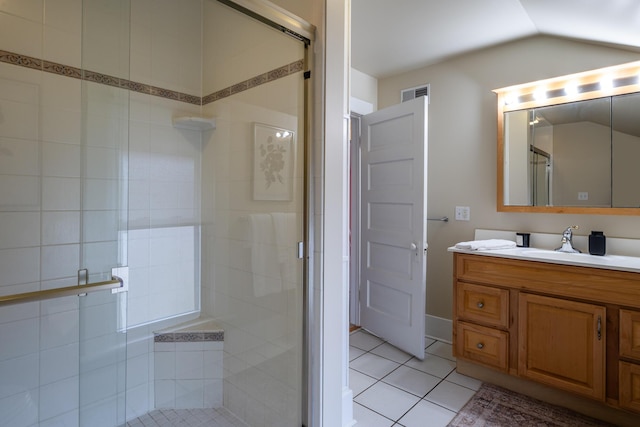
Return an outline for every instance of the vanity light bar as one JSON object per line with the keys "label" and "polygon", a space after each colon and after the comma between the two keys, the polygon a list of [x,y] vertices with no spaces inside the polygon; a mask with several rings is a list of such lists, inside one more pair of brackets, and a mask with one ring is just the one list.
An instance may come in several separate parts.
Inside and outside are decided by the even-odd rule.
{"label": "vanity light bar", "polygon": [[596,98],[623,93],[640,92],[640,60],[630,63],[579,73],[497,89],[493,90],[498,96],[499,104],[503,106],[504,111],[516,110],[534,107],[543,100],[546,105],[551,105]]}

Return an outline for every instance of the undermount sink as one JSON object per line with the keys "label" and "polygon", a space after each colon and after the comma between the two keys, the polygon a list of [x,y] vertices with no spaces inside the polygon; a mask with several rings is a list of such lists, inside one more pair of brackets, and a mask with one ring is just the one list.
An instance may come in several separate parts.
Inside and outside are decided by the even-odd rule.
{"label": "undermount sink", "polygon": [[544,250],[534,249],[529,251],[526,251],[526,255],[531,257],[540,258],[554,259],[561,260],[576,260],[576,258],[585,257],[585,256],[589,257],[594,256],[589,254],[579,253],[573,253],[563,252],[551,250]]}

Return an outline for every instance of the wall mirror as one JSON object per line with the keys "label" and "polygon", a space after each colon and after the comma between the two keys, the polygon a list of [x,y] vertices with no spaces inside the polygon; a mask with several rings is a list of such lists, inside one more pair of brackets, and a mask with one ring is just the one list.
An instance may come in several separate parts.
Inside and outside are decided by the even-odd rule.
{"label": "wall mirror", "polygon": [[498,187],[497,191],[498,211],[516,212],[567,213],[640,215],[640,88],[640,61],[619,66],[494,90],[498,96]]}

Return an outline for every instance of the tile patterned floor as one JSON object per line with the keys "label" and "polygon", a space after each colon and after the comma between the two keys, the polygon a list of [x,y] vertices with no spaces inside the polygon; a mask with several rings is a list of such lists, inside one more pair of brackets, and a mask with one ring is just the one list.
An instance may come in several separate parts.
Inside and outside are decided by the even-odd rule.
{"label": "tile patterned floor", "polygon": [[400,350],[361,329],[350,334],[350,386],[354,394],[354,417],[358,422],[356,427],[443,427],[447,425],[481,385],[480,381],[455,373],[456,362],[452,354],[451,344],[428,339],[426,345],[426,358],[422,361]]}
{"label": "tile patterned floor", "polygon": [[[357,421],[357,427],[445,427],[481,385],[480,381],[455,373],[456,364],[450,344],[434,340],[427,340],[426,357],[422,361],[407,354],[363,330],[358,330],[350,334],[350,386],[354,394],[354,417]],[[215,409],[179,409],[157,410],[127,423],[127,427],[247,427],[225,408]]]}
{"label": "tile patterned floor", "polygon": [[234,417],[230,412],[223,408],[217,409],[171,409],[155,410],[136,419],[126,423],[126,427],[247,427],[246,424]]}

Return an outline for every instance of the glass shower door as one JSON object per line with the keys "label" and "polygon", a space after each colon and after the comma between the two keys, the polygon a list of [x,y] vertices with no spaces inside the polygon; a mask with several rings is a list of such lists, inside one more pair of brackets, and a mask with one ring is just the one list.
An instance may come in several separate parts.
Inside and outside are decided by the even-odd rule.
{"label": "glass shower door", "polygon": [[[127,54],[117,54],[117,62],[100,44],[97,31],[120,52],[128,46],[128,0],[84,0],[80,2],[51,2],[44,14],[44,2],[37,2],[25,9],[20,2],[1,2],[0,11],[4,21],[19,29],[26,21],[35,37],[31,50],[21,34],[14,37],[16,43],[2,45],[11,52],[0,65],[0,214],[0,389],[0,425],[16,427],[51,426],[115,426],[123,423],[121,378],[124,371],[124,335],[117,330],[126,313],[122,293],[112,294],[111,288],[120,288],[120,281],[112,279],[111,267],[126,265],[126,176],[128,148],[126,119],[128,103],[119,88],[111,86],[108,92],[93,89],[89,70],[116,76],[122,75],[99,68],[104,62],[128,69]],[[82,41],[82,55],[77,46],[55,29],[62,27]],[[123,37],[114,37],[116,28],[123,29]]]}
{"label": "glass shower door", "polygon": [[223,381],[224,407],[251,427],[298,427],[306,424],[303,408],[305,401],[304,304],[305,298],[304,259],[299,257],[298,242],[305,241],[305,154],[305,77],[308,40],[290,35],[269,25],[267,17],[257,20],[235,9],[230,1],[208,1],[204,3],[203,115],[216,118],[216,129],[208,134],[203,142],[202,193],[203,218],[202,279],[203,292],[202,307],[204,313],[215,318],[224,330],[224,376]]}
{"label": "glass shower door", "polygon": [[[10,129],[0,125],[0,143],[18,163],[14,168],[7,162],[0,163],[0,190],[15,197],[3,198],[0,204],[0,263],[2,274],[0,281],[0,369],[0,424],[14,427],[47,425],[119,427],[124,421],[124,400],[126,293],[122,282],[113,275],[127,277],[126,269],[113,272],[112,267],[126,265],[126,203],[126,181],[127,139],[119,137],[114,139],[110,154],[114,161],[105,166],[106,147],[92,146],[91,138],[64,142],[49,141],[46,135],[28,140],[29,129]],[[69,89],[65,76],[55,76],[43,82],[44,90],[51,90],[57,85]],[[5,144],[8,129],[26,136],[17,144]],[[40,184],[27,188],[30,192],[23,194],[10,186],[33,180]],[[22,118],[22,123],[31,123],[54,112],[44,105],[41,116]],[[18,91],[31,88],[17,79],[7,80],[8,86]],[[14,115],[21,106],[5,105],[4,113]],[[25,73],[27,79],[39,80],[38,74]],[[81,105],[78,99],[67,101],[66,105]],[[34,146],[33,150],[21,150],[22,146]]]}

